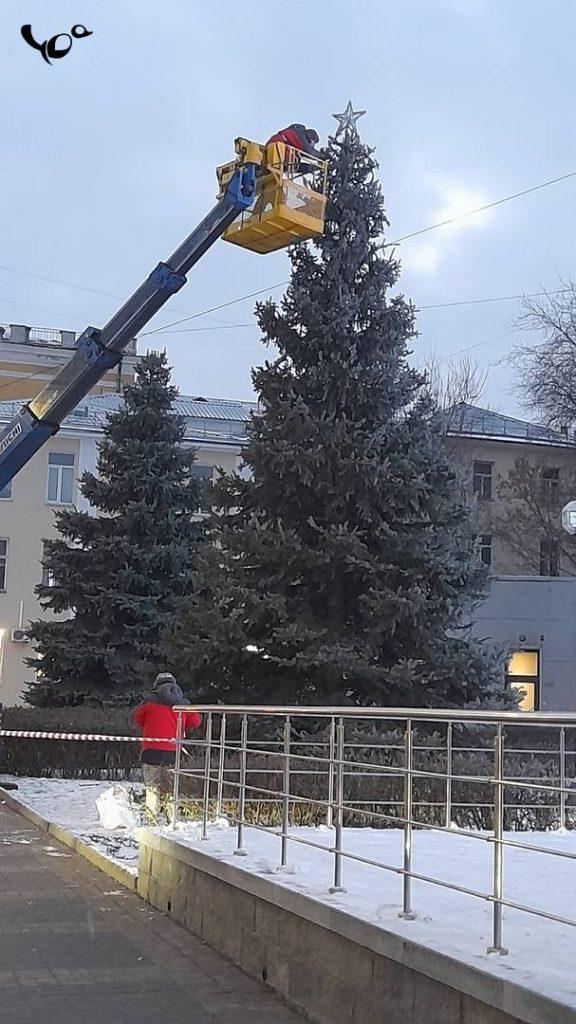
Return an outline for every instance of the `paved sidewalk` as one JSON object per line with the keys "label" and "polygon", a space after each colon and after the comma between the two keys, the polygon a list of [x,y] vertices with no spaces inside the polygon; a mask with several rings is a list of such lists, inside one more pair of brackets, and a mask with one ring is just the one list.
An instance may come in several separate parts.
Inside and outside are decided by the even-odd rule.
{"label": "paved sidewalk", "polygon": [[127,891],[14,812],[0,804],[0,1024],[248,1024],[302,1024],[302,1019],[279,1002],[275,996],[183,929]]}

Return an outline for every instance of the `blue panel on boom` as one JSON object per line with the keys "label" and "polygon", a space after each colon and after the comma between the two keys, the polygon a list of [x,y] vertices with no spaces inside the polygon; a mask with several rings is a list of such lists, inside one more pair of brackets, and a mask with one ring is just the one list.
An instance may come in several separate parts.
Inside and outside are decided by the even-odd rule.
{"label": "blue panel on boom", "polygon": [[175,273],[168,264],[161,262],[152,272],[149,277],[150,282],[156,287],[169,294],[172,294],[179,290],[186,282],[186,277],[182,275]]}
{"label": "blue panel on boom", "polygon": [[256,166],[253,164],[247,164],[236,171],[230,181],[226,190],[226,196],[229,198],[237,205],[239,212],[250,207],[254,199],[256,179]]}
{"label": "blue panel on boom", "polygon": [[57,432],[58,427],[50,424],[39,423],[25,405],[16,417],[0,435],[0,491],[4,488],[7,484],[45,442],[48,438]]}

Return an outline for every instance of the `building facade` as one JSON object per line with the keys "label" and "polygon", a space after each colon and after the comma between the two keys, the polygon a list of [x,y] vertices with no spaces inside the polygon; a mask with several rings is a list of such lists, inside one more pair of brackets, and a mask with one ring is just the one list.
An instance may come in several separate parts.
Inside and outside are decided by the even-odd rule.
{"label": "building facade", "polygon": [[[43,580],[43,541],[55,536],[54,515],[57,510],[69,506],[89,511],[89,505],[79,491],[78,480],[85,471],[95,471],[98,442],[101,437],[107,414],[118,409],[123,401],[119,394],[88,397],[65,421],[60,432],[43,447],[0,495],[0,701],[6,706],[19,702],[26,681],[33,677],[33,670],[26,666],[25,659],[33,653],[25,631],[30,620],[49,613],[41,611],[34,589]],[[247,419],[253,406],[246,403],[179,397],[175,410],[187,420],[186,440],[197,452],[194,474],[203,479],[213,479],[217,469],[229,472],[239,469]],[[2,402],[0,406],[0,427],[9,422],[20,406],[18,402]]]}
{"label": "building facade", "polygon": [[[72,357],[75,350],[76,332],[11,324],[0,324],[0,402],[33,398]],[[133,381],[137,357],[136,340],[132,340],[117,367],[109,371],[98,384],[93,393],[104,394],[116,392],[121,393],[123,386]]]}
{"label": "building facade", "polygon": [[[446,413],[447,443],[463,469],[467,496],[474,506],[477,522],[479,555],[493,575],[557,576],[576,575],[576,544],[563,533],[561,525],[561,510],[563,502],[576,497],[576,441],[548,428],[462,403]],[[574,546],[574,565],[571,559]]]}

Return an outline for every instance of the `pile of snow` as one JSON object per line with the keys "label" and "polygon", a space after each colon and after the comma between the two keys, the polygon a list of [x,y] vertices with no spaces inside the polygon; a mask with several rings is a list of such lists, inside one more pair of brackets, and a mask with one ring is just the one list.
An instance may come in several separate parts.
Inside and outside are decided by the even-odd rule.
{"label": "pile of snow", "polygon": [[[246,827],[243,842],[247,856],[235,857],[236,829],[210,829],[210,841],[202,843],[201,851],[245,871],[268,876],[274,882],[481,969],[537,991],[576,1008],[576,928],[552,922],[524,912],[504,908],[504,944],[510,949],[507,957],[486,953],[492,942],[492,905],[485,900],[413,880],[413,909],[417,916],[413,922],[398,918],[402,896],[402,877],[394,872],[346,859],[343,863],[344,893],[330,894],[333,879],[333,831],[325,827],[300,827],[289,830],[299,840],[306,839],[322,848],[310,848],[299,842],[289,843],[289,867],[279,871],[280,839],[273,834]],[[576,861],[504,846],[504,897],[517,903],[576,919]],[[490,895],[492,887],[492,844],[453,833],[438,833],[418,830],[413,835],[413,871]],[[343,850],[397,869],[402,865],[403,834],[400,830],[376,830],[368,828],[345,828]],[[576,856],[576,833],[515,833],[508,838]],[[176,832],[161,830],[165,835],[186,845],[195,845],[200,840],[200,829],[181,825]]]}
{"label": "pile of snow", "polygon": [[140,816],[133,803],[132,795],[142,788],[134,783],[118,783],[111,787],[108,781],[82,781],[62,779],[17,778],[17,799],[49,821],[66,829],[135,876],[138,868],[138,845],[134,836],[134,830],[140,823]]}

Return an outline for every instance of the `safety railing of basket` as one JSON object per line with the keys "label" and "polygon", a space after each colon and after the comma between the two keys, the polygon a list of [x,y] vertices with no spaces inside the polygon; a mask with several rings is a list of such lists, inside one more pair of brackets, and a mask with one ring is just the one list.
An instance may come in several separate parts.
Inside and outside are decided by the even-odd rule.
{"label": "safety railing of basket", "polygon": [[[182,733],[183,713],[191,708],[179,708],[172,827],[178,824],[184,780],[191,784],[201,808],[202,839],[210,838],[209,822],[225,813],[236,829],[235,854],[244,856],[247,827],[279,837],[279,868],[288,866],[290,844],[299,844],[330,853],[332,859],[331,892],[343,891],[344,865],[348,860],[394,873],[401,879],[400,917],[413,920],[412,881],[417,881],[477,898],[492,904],[492,941],[488,952],[507,953],[502,936],[504,907],[575,927],[576,919],[510,900],[504,892],[503,857],[507,847],[576,861],[576,853],[566,849],[554,849],[505,833],[506,815],[530,811],[563,830],[576,824],[576,714],[469,712],[420,709],[371,709],[210,705],[197,708],[205,718],[203,739],[185,739]],[[486,892],[413,870],[414,834],[418,829],[468,838],[491,846],[492,888]],[[344,849],[345,824],[356,821],[377,826],[399,828],[403,836],[401,864],[390,864]],[[291,829],[298,808],[312,809],[334,833],[329,847]],[[396,785],[394,799],[351,799],[349,786],[360,779],[377,780],[377,787]],[[455,824],[455,812],[480,809],[490,813],[490,830]],[[469,786],[490,794],[485,801],[457,799],[456,790],[465,791]],[[442,791],[442,799],[428,800],[418,798],[423,784]],[[270,826],[270,807],[279,809],[279,827]],[[467,772],[460,766],[467,757],[476,770]],[[200,763],[189,753],[196,747]]]}

